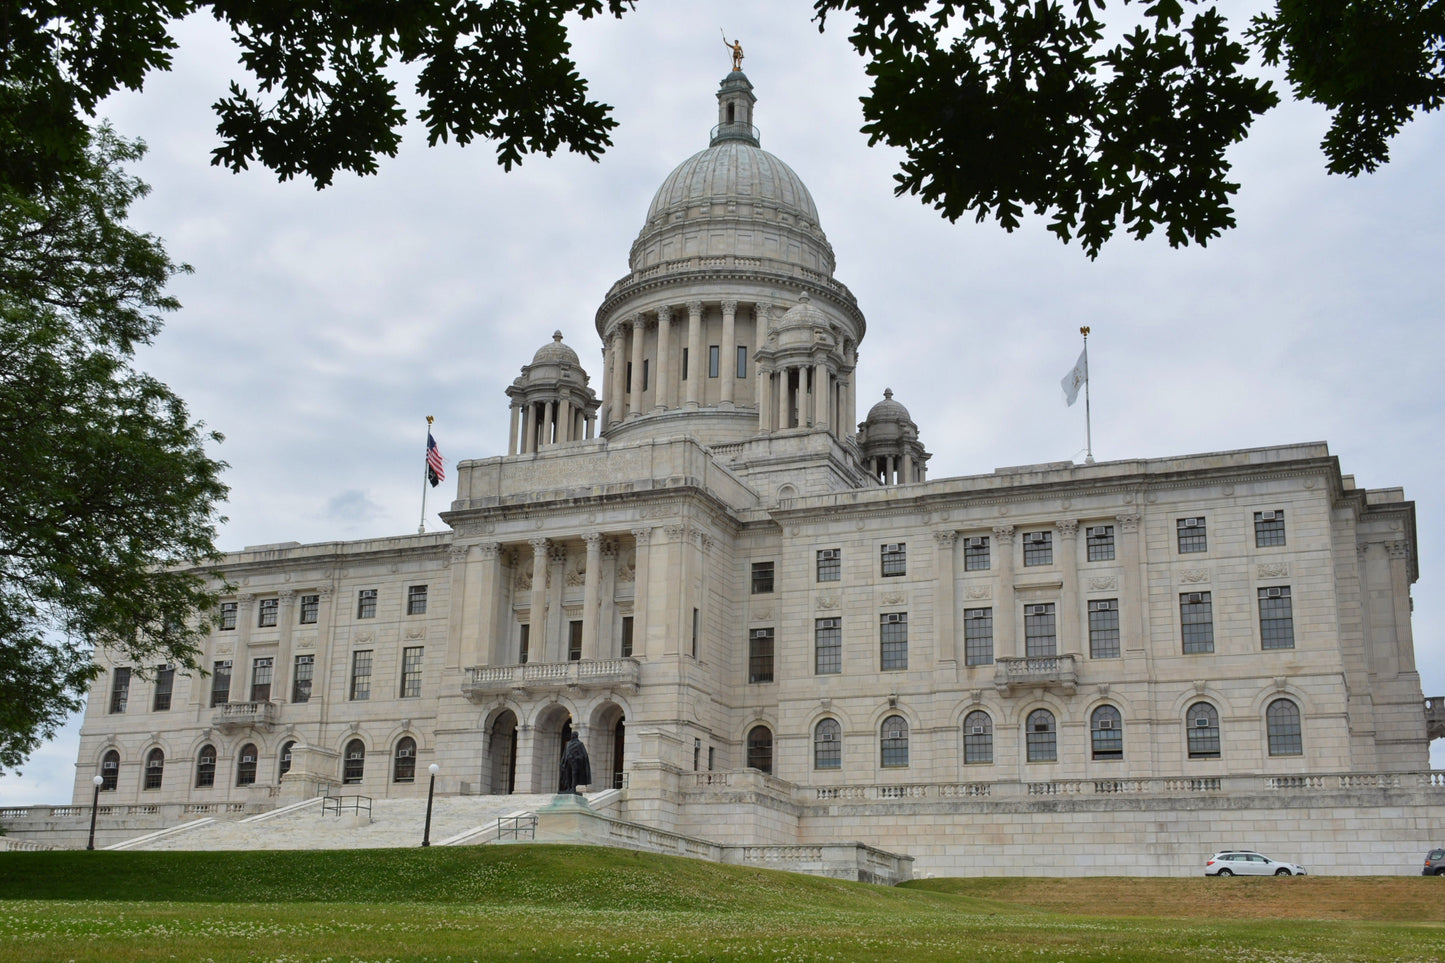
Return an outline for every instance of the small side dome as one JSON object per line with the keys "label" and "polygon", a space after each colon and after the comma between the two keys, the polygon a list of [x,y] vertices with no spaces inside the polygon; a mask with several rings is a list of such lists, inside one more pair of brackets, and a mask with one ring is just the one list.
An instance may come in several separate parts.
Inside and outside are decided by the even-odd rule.
{"label": "small side dome", "polygon": [[885,388],[883,400],[875,404],[869,411],[865,423],[871,425],[886,423],[903,423],[912,424],[912,420],[909,412],[906,407],[899,402],[893,400],[893,393],[890,388]]}
{"label": "small side dome", "polygon": [[553,336],[553,342],[542,346],[535,354],[531,364],[562,364],[581,365],[578,356],[571,348],[562,343],[564,334],[558,329]]}
{"label": "small side dome", "polygon": [[780,332],[789,328],[801,327],[814,328],[827,328],[829,324],[827,316],[811,303],[811,298],[805,293],[800,296],[798,304],[788,310],[779,321],[775,329]]}

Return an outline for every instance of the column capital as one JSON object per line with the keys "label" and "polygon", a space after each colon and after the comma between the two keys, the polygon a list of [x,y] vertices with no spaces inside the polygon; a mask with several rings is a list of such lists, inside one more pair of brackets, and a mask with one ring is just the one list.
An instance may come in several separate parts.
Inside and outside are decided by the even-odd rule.
{"label": "column capital", "polygon": [[603,533],[599,531],[592,531],[584,534],[583,539],[589,551],[600,550],[604,537]]}
{"label": "column capital", "polygon": [[1389,559],[1408,559],[1409,555],[1409,543],[1404,540],[1391,541],[1384,543]]}
{"label": "column capital", "polygon": [[289,605],[297,594],[295,590],[291,589],[284,589],[277,593],[278,599],[282,605]]}
{"label": "column capital", "polygon": [[691,318],[700,318],[703,310],[703,302],[700,300],[691,300],[685,303]]}
{"label": "column capital", "polygon": [[494,542],[482,542],[473,547],[475,547],[480,558],[484,560],[492,560],[498,558],[501,551],[501,544]]}
{"label": "column capital", "polygon": [[624,321],[633,327],[635,331],[644,331],[647,325],[647,320],[641,315],[632,315]]}
{"label": "column capital", "polygon": [[938,548],[943,549],[951,548],[955,543],[958,535],[957,531],[936,531],[931,534]]}
{"label": "column capital", "polygon": [[631,529],[635,541],[640,545],[646,544],[650,542],[652,531],[651,527]]}
{"label": "column capital", "polygon": [[1137,532],[1141,519],[1141,515],[1137,513],[1122,513],[1115,516],[1123,533],[1133,533]]}
{"label": "column capital", "polygon": [[657,308],[656,312],[659,324],[665,324],[670,323],[672,312],[671,306],[666,305]]}
{"label": "column capital", "polygon": [[738,304],[737,300],[725,300],[721,302],[722,311],[725,316],[735,315]]}
{"label": "column capital", "polygon": [[1072,539],[1076,537],[1079,524],[1077,519],[1064,519],[1056,522],[1055,526],[1061,537],[1067,539]]}
{"label": "column capital", "polygon": [[453,565],[465,564],[470,550],[468,546],[453,546],[448,553],[449,563]]}
{"label": "column capital", "polygon": [[545,553],[549,545],[549,539],[542,537],[538,537],[527,540],[535,553]]}
{"label": "column capital", "polygon": [[245,612],[250,610],[255,605],[256,595],[249,593],[243,593],[236,596],[239,611]]}
{"label": "column capital", "polygon": [[995,538],[1001,540],[1011,540],[1015,532],[1015,526],[1005,524],[1003,525],[997,525],[992,528],[992,532]]}

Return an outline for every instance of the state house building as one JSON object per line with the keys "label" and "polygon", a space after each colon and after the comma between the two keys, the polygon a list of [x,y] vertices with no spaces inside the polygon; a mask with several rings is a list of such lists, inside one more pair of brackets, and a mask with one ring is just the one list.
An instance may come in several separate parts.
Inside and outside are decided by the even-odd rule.
{"label": "state house building", "polygon": [[561,745],[574,730],[590,749],[595,788],[623,787],[622,816],[670,830],[758,845],[850,839],[917,856],[921,872],[986,872],[1040,858],[1074,872],[1112,865],[1113,852],[1196,873],[1212,848],[1274,847],[1325,870],[1364,871],[1359,851],[1401,846],[1416,866],[1441,814],[1412,642],[1410,587],[1417,578],[1415,507],[1398,489],[1360,489],[1322,443],[1085,464],[1058,461],[939,480],[903,397],[859,398],[854,387],[865,314],[841,281],[810,193],[791,168],[759,146],[751,82],[738,70],[723,80],[709,146],[673,169],[657,191],[630,252],[629,271],[606,292],[594,318],[603,353],[589,373],[558,331],[511,383],[508,453],[460,462],[446,532],[350,542],[260,545],[227,555],[223,568],[236,587],[205,647],[206,678],[100,658],[105,669],[88,702],[76,777],[76,803],[88,803],[95,774],[116,803],[286,800],[325,791],[424,797],[428,764],[439,763],[443,794],[555,791]]}

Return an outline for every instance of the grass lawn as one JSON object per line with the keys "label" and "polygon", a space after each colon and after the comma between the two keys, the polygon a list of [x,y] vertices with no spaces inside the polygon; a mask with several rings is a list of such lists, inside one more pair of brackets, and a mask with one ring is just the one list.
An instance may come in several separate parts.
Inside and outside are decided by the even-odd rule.
{"label": "grass lawn", "polygon": [[402,850],[250,853],[9,853],[0,855],[0,961],[254,961],[334,963],[491,960],[1030,961],[1156,960],[1306,963],[1352,960],[1445,961],[1445,880],[1420,877],[1249,879],[934,879],[888,888],[601,848],[530,845]]}

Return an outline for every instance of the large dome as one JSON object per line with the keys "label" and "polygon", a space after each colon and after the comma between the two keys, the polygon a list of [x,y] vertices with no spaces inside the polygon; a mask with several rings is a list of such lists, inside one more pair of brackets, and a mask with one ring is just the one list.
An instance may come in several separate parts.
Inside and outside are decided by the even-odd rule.
{"label": "large dome", "polygon": [[718,204],[749,203],[777,208],[793,215],[806,225],[818,225],[818,213],[812,197],[798,175],[783,161],[761,148],[739,140],[722,141],[690,157],[671,172],[656,193],[646,215],[649,223],[660,216]]}

